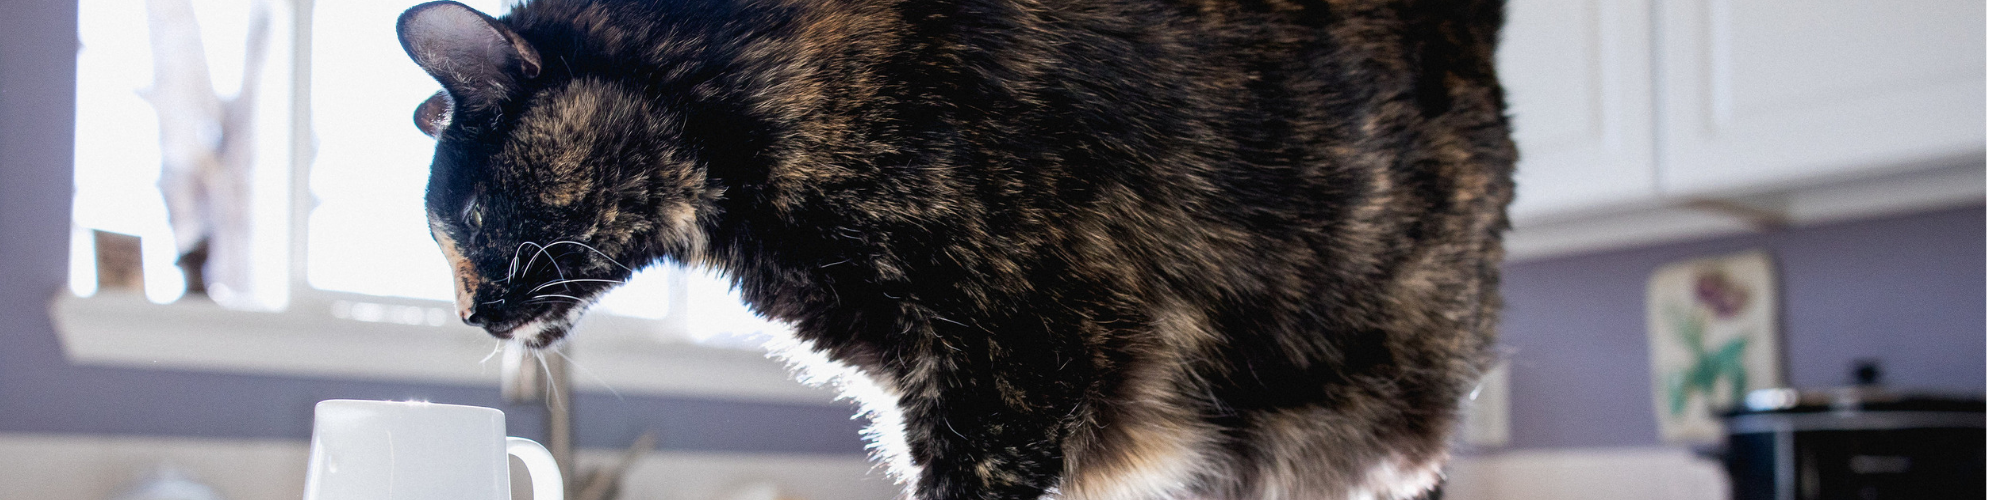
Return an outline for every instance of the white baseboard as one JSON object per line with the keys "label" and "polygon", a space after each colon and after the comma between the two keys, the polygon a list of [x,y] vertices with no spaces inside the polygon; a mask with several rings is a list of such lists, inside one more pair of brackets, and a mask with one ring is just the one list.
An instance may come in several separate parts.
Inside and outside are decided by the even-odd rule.
{"label": "white baseboard", "polygon": [[1566,449],[1523,451],[1481,456],[1456,458],[1447,469],[1446,500],[1726,500],[1730,497],[1728,478],[1719,463],[1698,457],[1685,450],[1669,448],[1574,448]]}
{"label": "white baseboard", "polygon": [[[228,500],[296,500],[302,497],[309,445],[304,441],[60,435],[0,433],[0,499],[48,499],[111,500],[165,464],[212,488]],[[882,500],[895,498],[900,490],[861,456],[656,452],[643,457],[623,484],[623,497],[665,500],[746,500],[771,497],[772,490],[788,500]],[[587,449],[580,453],[579,462],[586,467],[614,462],[622,451]]]}

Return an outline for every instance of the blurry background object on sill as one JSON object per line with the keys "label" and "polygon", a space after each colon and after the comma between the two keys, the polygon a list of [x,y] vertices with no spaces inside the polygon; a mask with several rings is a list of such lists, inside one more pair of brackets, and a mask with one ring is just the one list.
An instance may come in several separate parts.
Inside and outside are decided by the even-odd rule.
{"label": "blurry background object on sill", "polygon": [[100,230],[90,230],[94,240],[96,282],[98,290],[105,291],[112,290],[133,293],[143,293],[144,287],[143,264],[141,254],[141,238],[137,236]]}
{"label": "blurry background object on sill", "polygon": [[113,500],[225,500],[213,487],[198,481],[187,473],[169,464],[164,463],[157,466],[153,471]]}

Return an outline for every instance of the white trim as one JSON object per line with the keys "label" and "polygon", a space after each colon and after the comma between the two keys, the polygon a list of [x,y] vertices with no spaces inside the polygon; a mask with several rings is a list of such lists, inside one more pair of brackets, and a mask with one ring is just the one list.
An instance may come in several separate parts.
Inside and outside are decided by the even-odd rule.
{"label": "white trim", "polygon": [[[69,361],[80,364],[239,373],[496,386],[501,379],[498,356],[484,363],[500,342],[478,330],[422,312],[449,309],[448,303],[354,295],[354,300],[412,314],[369,315],[374,321],[336,317],[331,307],[344,301],[312,302],[298,294],[285,312],[236,311],[192,298],[169,304],[154,304],[137,295],[106,292],[82,299],[64,291],[53,300],[49,311]],[[576,389],[588,392],[695,396],[794,403],[831,404],[837,395],[830,389],[808,387],[796,381],[785,366],[760,352],[607,334],[611,331],[645,331],[648,321],[594,314],[578,325],[570,352]],[[420,324],[398,324],[387,319]]]}
{"label": "white trim", "polygon": [[[1968,160],[1944,167],[1907,171],[1895,174],[1762,191],[1719,192],[1708,196],[1664,198],[1590,212],[1515,218],[1515,228],[1505,238],[1509,261],[1522,261],[1637,247],[1647,245],[1751,233],[1769,229],[1772,223],[1784,226],[1807,225],[1903,214],[1985,203],[1985,170],[1983,164]],[[1717,210],[1718,205],[1733,207],[1729,210]]]}

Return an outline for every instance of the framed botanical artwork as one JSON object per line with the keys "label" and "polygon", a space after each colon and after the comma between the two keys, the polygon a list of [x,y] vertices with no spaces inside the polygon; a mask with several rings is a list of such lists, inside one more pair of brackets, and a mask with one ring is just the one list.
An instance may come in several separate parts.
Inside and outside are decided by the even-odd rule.
{"label": "framed botanical artwork", "polygon": [[1675,262],[1658,268],[1649,279],[1647,301],[1654,408],[1661,440],[1666,443],[1701,444],[1720,442],[1724,432],[1717,412],[1730,408],[1749,391],[1783,385],[1778,330],[1778,286],[1773,259],[1764,251],[1750,251],[1723,256]]}

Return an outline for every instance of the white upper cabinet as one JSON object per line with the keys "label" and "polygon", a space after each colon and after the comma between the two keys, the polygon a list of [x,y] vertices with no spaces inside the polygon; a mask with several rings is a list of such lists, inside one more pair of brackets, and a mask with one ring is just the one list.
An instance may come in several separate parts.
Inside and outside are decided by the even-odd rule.
{"label": "white upper cabinet", "polygon": [[1518,221],[1646,199],[1654,195],[1652,84],[1647,0],[1510,0],[1496,59],[1521,157],[1517,172],[1518,190],[1512,211]]}
{"label": "white upper cabinet", "polygon": [[1976,0],[1660,0],[1661,153],[1658,178],[1664,194],[1674,197],[1778,189],[1790,185],[1861,177],[1945,163],[1972,163],[1984,149],[1984,5]]}

